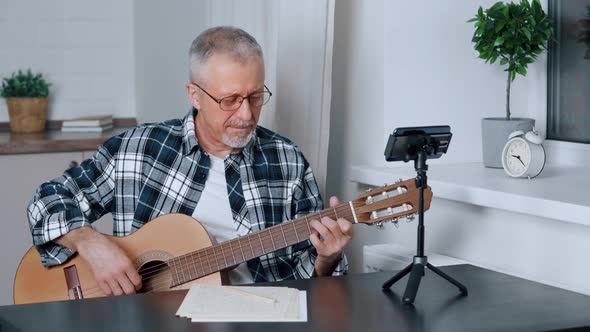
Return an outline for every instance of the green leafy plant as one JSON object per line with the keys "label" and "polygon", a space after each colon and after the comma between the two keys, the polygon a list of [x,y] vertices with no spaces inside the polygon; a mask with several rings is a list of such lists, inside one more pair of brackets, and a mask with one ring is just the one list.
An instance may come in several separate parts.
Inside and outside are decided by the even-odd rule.
{"label": "green leafy plant", "polygon": [[542,8],[539,0],[521,0],[520,3],[512,3],[496,2],[491,8],[484,10],[480,7],[475,17],[467,22],[474,22],[475,30],[472,40],[475,50],[479,52],[479,57],[492,64],[500,58],[500,65],[506,65],[508,74],[506,93],[506,119],[510,120],[510,87],[517,74],[527,76],[527,66],[535,61],[538,55],[547,49],[547,44],[554,34],[553,24]]}
{"label": "green leafy plant", "polygon": [[3,98],[16,97],[47,97],[49,94],[49,88],[50,84],[42,77],[42,74],[33,74],[30,69],[25,72],[19,70],[8,78],[4,78],[0,90],[0,94]]}

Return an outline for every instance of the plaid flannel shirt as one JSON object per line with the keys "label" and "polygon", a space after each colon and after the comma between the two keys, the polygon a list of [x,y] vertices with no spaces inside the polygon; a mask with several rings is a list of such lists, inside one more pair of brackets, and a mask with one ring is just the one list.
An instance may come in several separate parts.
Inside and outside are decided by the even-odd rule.
{"label": "plaid flannel shirt", "polygon": [[[148,222],[163,214],[180,213],[191,216],[198,202],[207,178],[210,162],[208,154],[199,146],[195,131],[194,116],[192,110],[182,119],[176,119],[154,124],[145,124],[111,138],[98,148],[93,157],[84,161],[78,166],[66,170],[62,176],[43,184],[37,189],[27,210],[33,241],[45,266],[61,264],[75,253],[69,249],[56,244],[54,240],[74,229],[88,225],[110,211],[113,217],[113,236],[127,236]],[[240,236],[321,210],[323,206],[318,187],[310,166],[299,149],[287,139],[259,125],[252,140],[240,151],[229,155],[225,160],[226,180],[231,210],[237,231]],[[248,261],[247,265],[256,282],[308,278],[313,275],[316,250],[308,240]],[[347,258],[343,255],[335,270],[334,275],[346,273],[348,268]]]}

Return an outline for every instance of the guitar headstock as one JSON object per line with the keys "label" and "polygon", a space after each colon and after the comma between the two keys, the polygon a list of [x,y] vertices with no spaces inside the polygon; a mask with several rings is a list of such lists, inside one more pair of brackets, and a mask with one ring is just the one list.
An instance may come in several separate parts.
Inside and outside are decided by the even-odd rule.
{"label": "guitar headstock", "polygon": [[[358,222],[371,225],[375,224],[379,225],[386,221],[391,221],[396,222],[401,217],[409,217],[414,214],[418,213],[419,197],[419,190],[416,186],[416,180],[413,178],[403,181],[399,181],[393,184],[369,190],[351,201],[357,217]],[[432,189],[428,186],[424,191],[424,211],[429,209],[432,197]]]}

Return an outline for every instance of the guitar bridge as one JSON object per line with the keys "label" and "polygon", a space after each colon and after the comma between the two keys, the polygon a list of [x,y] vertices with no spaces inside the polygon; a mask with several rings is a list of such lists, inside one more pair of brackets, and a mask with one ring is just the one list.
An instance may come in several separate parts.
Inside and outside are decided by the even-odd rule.
{"label": "guitar bridge", "polygon": [[81,299],[83,298],[83,295],[78,275],[77,270],[75,265],[72,265],[65,268],[64,269],[65,278],[68,292],[68,297],[70,300]]}

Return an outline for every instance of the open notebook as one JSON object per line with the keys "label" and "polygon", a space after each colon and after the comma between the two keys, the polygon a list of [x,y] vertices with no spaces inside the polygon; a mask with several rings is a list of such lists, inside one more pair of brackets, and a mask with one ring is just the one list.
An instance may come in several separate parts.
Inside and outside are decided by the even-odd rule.
{"label": "open notebook", "polygon": [[194,322],[211,322],[215,321],[224,322],[259,321],[289,321],[294,322],[307,321],[307,307],[306,292],[297,289],[285,287],[277,287],[227,286],[193,285],[187,293],[176,314],[177,316],[189,318]]}

